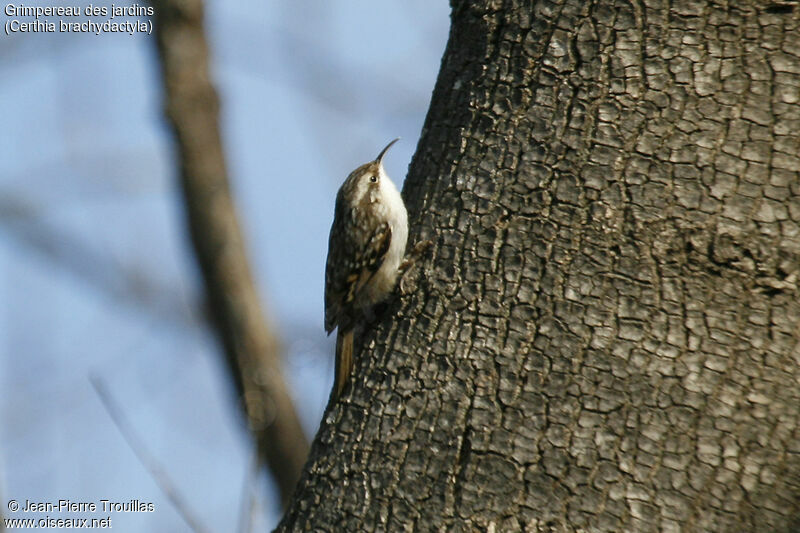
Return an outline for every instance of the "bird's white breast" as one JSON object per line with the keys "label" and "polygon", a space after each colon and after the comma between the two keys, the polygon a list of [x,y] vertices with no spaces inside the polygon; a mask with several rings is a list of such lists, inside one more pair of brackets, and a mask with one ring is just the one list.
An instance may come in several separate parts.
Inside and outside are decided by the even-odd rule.
{"label": "bird's white breast", "polygon": [[385,298],[393,291],[399,273],[398,269],[405,256],[408,234],[408,221],[407,212],[400,193],[381,167],[380,194],[382,198],[376,205],[377,215],[389,223],[392,230],[390,245],[383,262],[367,288],[367,299],[370,304],[378,303]]}

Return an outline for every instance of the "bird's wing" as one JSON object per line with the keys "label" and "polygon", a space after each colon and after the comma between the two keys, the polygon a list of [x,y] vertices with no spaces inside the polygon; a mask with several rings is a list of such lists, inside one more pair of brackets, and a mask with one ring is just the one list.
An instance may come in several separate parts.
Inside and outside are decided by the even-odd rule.
{"label": "bird's wing", "polygon": [[329,238],[329,248],[326,269],[325,292],[325,329],[329,333],[338,326],[349,326],[349,322],[353,320],[355,311],[352,306],[359,293],[379,269],[390,246],[392,234],[391,226],[385,222],[376,226],[370,232],[368,228],[369,224],[360,223],[357,216],[336,217]]}

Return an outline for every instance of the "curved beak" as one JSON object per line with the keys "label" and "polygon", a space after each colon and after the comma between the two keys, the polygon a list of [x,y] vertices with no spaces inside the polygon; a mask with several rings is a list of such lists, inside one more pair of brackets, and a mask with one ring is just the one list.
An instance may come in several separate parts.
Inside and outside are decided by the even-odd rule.
{"label": "curved beak", "polygon": [[385,154],[393,144],[394,144],[401,139],[397,138],[393,140],[380,152],[375,161],[380,165],[382,165],[382,160]]}

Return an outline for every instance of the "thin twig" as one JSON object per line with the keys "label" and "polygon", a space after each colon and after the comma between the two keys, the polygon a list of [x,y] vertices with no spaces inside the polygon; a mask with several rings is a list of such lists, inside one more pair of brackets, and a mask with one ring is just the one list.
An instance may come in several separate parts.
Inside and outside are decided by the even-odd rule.
{"label": "thin twig", "polygon": [[200,522],[189,509],[188,505],[181,496],[166,471],[149,451],[135,433],[132,426],[125,417],[121,409],[116,403],[100,378],[96,376],[90,375],[89,380],[110,417],[133,452],[161,489],[178,513],[195,533],[209,533],[209,530],[202,526]]}
{"label": "thin twig", "polygon": [[261,469],[260,459],[257,447],[254,447],[252,458],[244,477],[239,523],[238,529],[239,533],[250,533],[252,529],[253,517],[255,502],[254,483]]}

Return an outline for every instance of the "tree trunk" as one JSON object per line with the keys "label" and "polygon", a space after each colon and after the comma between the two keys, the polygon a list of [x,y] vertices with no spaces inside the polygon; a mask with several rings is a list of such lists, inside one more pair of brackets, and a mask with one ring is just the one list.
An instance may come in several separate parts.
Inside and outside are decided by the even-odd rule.
{"label": "tree trunk", "polygon": [[640,2],[453,1],[452,29],[426,124],[404,191],[412,223],[412,237],[435,240],[409,295],[398,298],[362,339],[354,388],[327,411],[295,498],[279,529],[327,531],[798,531],[800,524],[800,140],[800,7],[756,3]]}

